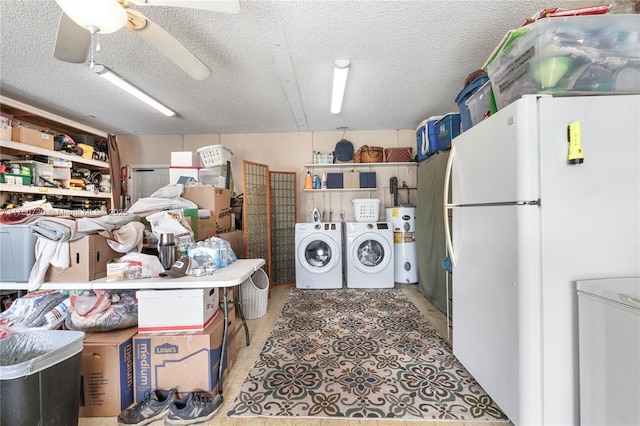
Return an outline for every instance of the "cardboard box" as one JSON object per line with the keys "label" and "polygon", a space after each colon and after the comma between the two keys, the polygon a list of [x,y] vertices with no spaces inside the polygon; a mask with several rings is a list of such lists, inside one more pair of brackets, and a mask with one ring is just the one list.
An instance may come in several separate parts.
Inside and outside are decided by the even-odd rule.
{"label": "cardboard box", "polygon": [[107,276],[107,264],[110,259],[123,256],[122,254],[115,251],[108,245],[107,239],[100,235],[96,234],[83,237],[69,243],[70,267],[64,270],[58,271],[54,267],[49,267],[45,276],[45,282],[82,282],[95,280]]}
{"label": "cardboard box", "polygon": [[15,123],[12,128],[12,134],[11,139],[14,141],[21,142],[30,145],[52,150],[54,149],[54,136],[51,134],[43,132],[37,129],[29,128]]}
{"label": "cardboard box", "polygon": [[227,189],[210,186],[194,186],[192,187],[185,187],[183,191],[182,197],[193,202],[201,209],[205,209],[217,212],[221,212],[230,208],[230,191]]}
{"label": "cardboard box", "polygon": [[[175,332],[198,331],[203,330],[212,323],[219,310],[218,288],[209,288],[205,289],[182,289],[160,290],[140,290],[135,293],[138,300],[138,333]],[[170,285],[171,278],[165,281]]]}
{"label": "cardboard box", "polygon": [[4,127],[0,126],[0,140],[6,141],[10,141],[12,138],[12,127],[10,126]]}
{"label": "cardboard box", "polygon": [[179,152],[171,152],[171,160],[170,167],[202,167],[200,156],[196,153],[191,151],[181,151]]}
{"label": "cardboard box", "polygon": [[216,236],[229,242],[232,249],[236,255],[237,259],[242,259],[246,258],[246,255],[244,247],[244,232],[241,230],[237,230],[235,231],[219,234]]}
{"label": "cardboard box", "polygon": [[99,333],[87,334],[84,339],[81,366],[80,404],[79,413],[80,417],[109,417],[116,416],[134,402],[133,387],[133,337],[137,332],[136,326],[125,329]]}
{"label": "cardboard box", "polygon": [[345,189],[349,189],[360,188],[360,173],[358,172],[345,172],[347,173],[343,173],[343,186]]}
{"label": "cardboard box", "polygon": [[360,172],[359,175],[359,187],[362,188],[376,188],[376,172]]}
{"label": "cardboard box", "polygon": [[[134,397],[136,402],[140,402],[145,398],[145,394],[155,389],[168,389],[176,387],[183,393],[194,391],[217,393],[218,374],[224,322],[223,315],[217,315],[212,324],[201,332],[183,333],[137,334],[134,338]],[[233,365],[235,358],[234,345],[229,344],[229,350],[222,370],[225,375]],[[228,331],[228,336],[232,335],[235,329],[235,323],[231,321]]]}
{"label": "cardboard box", "polygon": [[226,233],[234,230],[233,214],[229,208],[221,212],[211,212],[208,217],[203,217],[202,212],[203,209],[184,209],[183,213],[185,218],[189,224],[194,233],[194,237],[196,241],[200,241],[222,233]]}

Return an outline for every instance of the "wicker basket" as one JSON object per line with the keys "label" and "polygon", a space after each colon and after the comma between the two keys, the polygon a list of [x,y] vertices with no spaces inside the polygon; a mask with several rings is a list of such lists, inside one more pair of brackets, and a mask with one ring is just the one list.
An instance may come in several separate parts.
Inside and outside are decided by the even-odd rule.
{"label": "wicker basket", "polygon": [[242,309],[246,319],[256,319],[265,315],[267,311],[268,298],[269,280],[266,272],[262,269],[258,269],[251,276],[241,283],[240,290],[242,293]]}
{"label": "wicker basket", "polygon": [[410,162],[412,159],[412,147],[398,147],[396,148],[388,148],[384,149],[385,162]]}
{"label": "wicker basket", "polygon": [[232,151],[222,145],[210,145],[212,146],[207,146],[197,149],[197,152],[199,155],[205,168],[210,168],[223,165],[226,165],[227,161],[231,161],[233,155]]}
{"label": "wicker basket", "polygon": [[360,163],[360,150],[358,150],[358,151],[354,153],[353,160],[354,163]]}
{"label": "wicker basket", "polygon": [[360,156],[359,157],[359,163],[376,163],[383,162],[384,158],[383,148],[379,147],[370,147],[366,145],[359,149]]}

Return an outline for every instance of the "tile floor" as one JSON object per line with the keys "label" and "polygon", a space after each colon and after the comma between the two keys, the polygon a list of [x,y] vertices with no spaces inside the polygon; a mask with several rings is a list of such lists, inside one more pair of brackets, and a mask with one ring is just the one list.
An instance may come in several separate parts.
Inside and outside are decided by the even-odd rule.
{"label": "tile floor", "polygon": [[[251,342],[249,347],[244,346],[244,336],[240,332],[236,338],[240,340],[243,346],[237,352],[235,364],[224,382],[224,390],[225,400],[222,408],[209,423],[202,423],[203,426],[211,426],[215,425],[230,426],[328,426],[336,425],[347,426],[397,426],[428,425],[463,426],[512,426],[511,422],[501,422],[493,423],[489,422],[451,421],[433,422],[393,420],[339,420],[311,419],[263,418],[230,418],[226,417],[227,410],[268,336],[286,300],[290,287],[275,288],[268,303],[268,311],[264,317],[254,320],[248,320]],[[436,328],[441,335],[447,340],[446,327],[446,317],[421,294],[417,290],[417,285],[401,285],[401,289],[420,311]],[[116,418],[79,418],[79,426],[112,426],[118,424]],[[155,421],[152,426],[163,426],[163,421]]]}

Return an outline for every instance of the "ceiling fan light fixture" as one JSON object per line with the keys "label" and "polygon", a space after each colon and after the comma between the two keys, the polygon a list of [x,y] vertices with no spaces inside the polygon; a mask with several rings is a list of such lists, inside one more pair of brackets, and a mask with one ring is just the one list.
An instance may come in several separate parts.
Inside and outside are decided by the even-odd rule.
{"label": "ceiling fan light fixture", "polygon": [[340,114],[342,105],[350,63],[350,60],[336,60],[335,64],[333,82],[331,106],[330,110],[332,114]]}
{"label": "ceiling fan light fixture", "polygon": [[126,24],[127,16],[125,9],[120,4],[117,0],[94,0],[90,1],[84,0],[55,0],[64,12],[75,22],[84,28],[91,27],[98,28],[98,31],[103,34],[115,32]]}
{"label": "ceiling fan light fixture", "polygon": [[168,117],[176,116],[176,113],[161,103],[144,92],[125,80],[121,77],[103,65],[95,64],[93,68],[94,72],[108,81],[142,101],[159,111]]}

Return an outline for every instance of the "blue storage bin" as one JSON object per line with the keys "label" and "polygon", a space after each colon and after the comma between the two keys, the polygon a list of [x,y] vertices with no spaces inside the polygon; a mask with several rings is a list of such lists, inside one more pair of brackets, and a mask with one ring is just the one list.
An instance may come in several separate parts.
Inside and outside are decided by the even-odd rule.
{"label": "blue storage bin", "polygon": [[376,188],[376,172],[361,172],[359,173],[360,183],[360,188]]}
{"label": "blue storage bin", "polygon": [[464,88],[458,95],[455,100],[455,101],[459,108],[462,126],[462,130],[469,130],[473,125],[470,112],[465,102],[479,89],[487,82],[489,81],[489,77],[485,74],[477,77],[464,87]]}
{"label": "blue storage bin", "polygon": [[417,151],[416,160],[420,162],[425,160],[438,151],[438,138],[435,123],[444,116],[432,116],[420,123],[416,131],[417,133]]}
{"label": "blue storage bin", "polygon": [[416,159],[418,162],[423,161],[427,159],[428,149],[429,144],[427,130],[428,118],[420,123],[416,129],[416,140],[417,144],[416,155]]}
{"label": "blue storage bin", "polygon": [[327,189],[342,189],[344,184],[343,179],[343,173],[327,173]]}
{"label": "blue storage bin", "polygon": [[461,114],[457,113],[449,113],[439,120],[434,125],[438,140],[437,151],[447,150],[451,148],[452,139],[460,135],[461,131],[460,125],[461,123]]}

